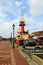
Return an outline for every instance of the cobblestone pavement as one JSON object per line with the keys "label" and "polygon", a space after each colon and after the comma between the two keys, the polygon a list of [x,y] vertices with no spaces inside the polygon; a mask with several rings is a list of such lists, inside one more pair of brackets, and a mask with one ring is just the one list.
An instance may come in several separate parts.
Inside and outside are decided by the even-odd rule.
{"label": "cobblestone pavement", "polygon": [[13,49],[9,41],[3,41],[1,42],[0,43],[0,65],[28,65],[27,61],[24,59],[16,48]]}

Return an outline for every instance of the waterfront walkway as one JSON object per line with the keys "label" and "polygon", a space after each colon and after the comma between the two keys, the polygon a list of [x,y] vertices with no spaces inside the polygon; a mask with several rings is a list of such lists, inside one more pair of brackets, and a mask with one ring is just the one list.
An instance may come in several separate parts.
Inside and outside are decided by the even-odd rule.
{"label": "waterfront walkway", "polygon": [[28,63],[22,56],[16,48],[13,49],[11,43],[8,41],[1,41],[0,44],[0,65],[30,65]]}

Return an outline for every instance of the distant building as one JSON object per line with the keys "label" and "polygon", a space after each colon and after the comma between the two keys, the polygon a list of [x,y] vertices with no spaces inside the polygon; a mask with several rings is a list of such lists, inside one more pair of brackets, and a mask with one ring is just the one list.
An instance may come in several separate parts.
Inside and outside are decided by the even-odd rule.
{"label": "distant building", "polygon": [[2,40],[2,36],[0,36],[0,42]]}
{"label": "distant building", "polygon": [[33,32],[32,34],[34,39],[39,39],[43,44],[43,31],[39,31],[37,32]]}
{"label": "distant building", "polygon": [[34,32],[32,33],[34,37],[35,36],[39,36],[37,37],[42,36],[43,36],[43,31],[37,31],[39,32]]}

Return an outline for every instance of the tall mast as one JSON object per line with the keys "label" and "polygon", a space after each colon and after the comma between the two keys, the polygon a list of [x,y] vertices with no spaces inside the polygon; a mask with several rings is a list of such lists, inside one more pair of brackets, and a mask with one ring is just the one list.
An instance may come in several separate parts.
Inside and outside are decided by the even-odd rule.
{"label": "tall mast", "polygon": [[19,23],[20,28],[20,32],[22,33],[25,32],[24,27],[25,26],[24,17],[23,10],[21,13],[20,24]]}
{"label": "tall mast", "polygon": [[24,14],[22,10],[21,14],[20,21],[24,21]]}

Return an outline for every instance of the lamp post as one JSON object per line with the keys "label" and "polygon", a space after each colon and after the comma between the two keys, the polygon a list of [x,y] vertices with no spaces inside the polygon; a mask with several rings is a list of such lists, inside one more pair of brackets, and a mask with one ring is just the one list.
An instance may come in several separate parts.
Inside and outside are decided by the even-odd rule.
{"label": "lamp post", "polygon": [[12,31],[11,33],[11,36],[10,39],[12,45]]}
{"label": "lamp post", "polygon": [[14,29],[15,25],[14,24],[12,25],[13,29],[13,49],[14,47]]}

